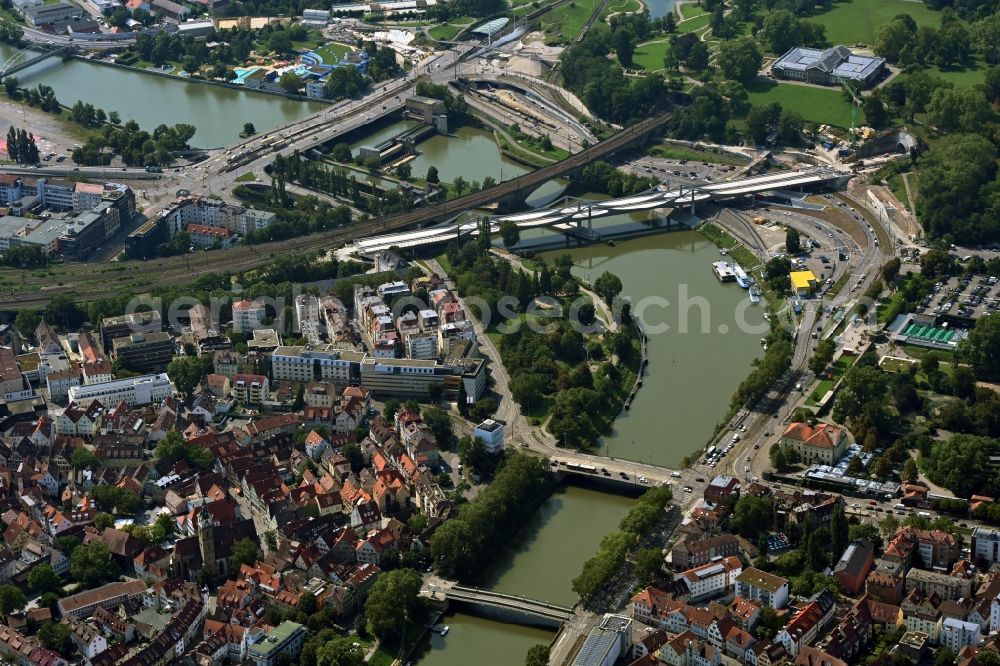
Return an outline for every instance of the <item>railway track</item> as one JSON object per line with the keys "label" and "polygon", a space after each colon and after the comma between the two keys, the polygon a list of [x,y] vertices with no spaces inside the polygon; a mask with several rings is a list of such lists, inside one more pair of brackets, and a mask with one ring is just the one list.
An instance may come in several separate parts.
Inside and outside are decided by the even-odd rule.
{"label": "railway track", "polygon": [[[610,154],[666,121],[668,113],[649,118],[620,132],[608,139],[562,161],[500,184],[493,188],[469,194],[454,200],[297,238],[252,246],[244,246],[146,261],[99,265],[111,268],[117,275],[83,264],[70,264],[58,276],[31,282],[39,290],[16,292],[13,297],[0,303],[0,310],[13,311],[29,308],[38,309],[44,307],[54,295],[65,293],[82,302],[113,296],[121,292],[131,276],[125,272],[137,267],[149,273],[137,293],[143,293],[159,287],[186,283],[202,275],[224,272],[236,273],[252,269],[281,256],[292,255],[311,250],[332,249],[357,238],[400,230],[419,223],[445,220],[463,211],[476,208],[515,193],[534,188],[551,179],[586,165],[595,160]],[[22,271],[0,276],[14,283],[25,278]],[[45,288],[56,278],[62,284],[53,288]]]}

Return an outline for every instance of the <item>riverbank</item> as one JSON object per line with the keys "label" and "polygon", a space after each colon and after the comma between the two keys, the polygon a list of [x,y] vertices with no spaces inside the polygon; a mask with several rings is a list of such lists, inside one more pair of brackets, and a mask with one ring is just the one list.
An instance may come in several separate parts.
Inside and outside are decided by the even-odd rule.
{"label": "riverbank", "polygon": [[229,82],[192,76],[184,77],[169,72],[145,68],[140,68],[109,61],[89,58],[76,54],[71,54],[64,60],[77,60],[103,66],[122,69],[166,78],[182,82],[200,83],[229,89],[278,97],[300,102],[312,102],[329,105],[336,102],[330,100],[311,98],[304,95],[293,94],[281,91],[249,88],[243,85]]}

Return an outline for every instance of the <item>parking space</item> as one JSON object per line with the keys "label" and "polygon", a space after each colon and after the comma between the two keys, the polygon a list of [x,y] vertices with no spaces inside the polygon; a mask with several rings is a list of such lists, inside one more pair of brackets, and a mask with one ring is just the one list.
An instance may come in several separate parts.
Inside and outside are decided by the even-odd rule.
{"label": "parking space", "polygon": [[943,320],[954,319],[974,321],[983,316],[1000,310],[1000,280],[994,276],[967,276],[953,277],[934,285],[933,292],[922,300],[923,314],[936,317]]}

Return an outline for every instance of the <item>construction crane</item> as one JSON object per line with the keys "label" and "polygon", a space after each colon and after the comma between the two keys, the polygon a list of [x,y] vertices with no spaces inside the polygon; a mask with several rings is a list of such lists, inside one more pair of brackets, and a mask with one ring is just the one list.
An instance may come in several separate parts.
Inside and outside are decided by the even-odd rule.
{"label": "construction crane", "polygon": [[856,121],[858,108],[862,106],[862,101],[859,95],[851,87],[847,82],[843,82],[843,88],[846,90],[853,100],[852,105],[852,111],[851,130],[852,138],[854,135],[854,130],[857,125]]}

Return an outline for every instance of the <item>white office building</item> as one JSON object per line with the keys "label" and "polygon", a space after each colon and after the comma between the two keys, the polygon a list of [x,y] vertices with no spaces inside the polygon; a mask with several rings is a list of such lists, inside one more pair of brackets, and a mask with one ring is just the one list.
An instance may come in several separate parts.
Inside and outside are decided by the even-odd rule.
{"label": "white office building", "polygon": [[504,448],[505,428],[505,424],[501,421],[490,418],[477,425],[473,432],[474,437],[484,442],[486,450],[491,453],[496,453]]}
{"label": "white office building", "polygon": [[173,394],[174,390],[166,373],[160,373],[106,382],[68,388],[68,400],[84,407],[98,399],[103,405],[116,405],[123,401],[132,406],[159,403]]}

